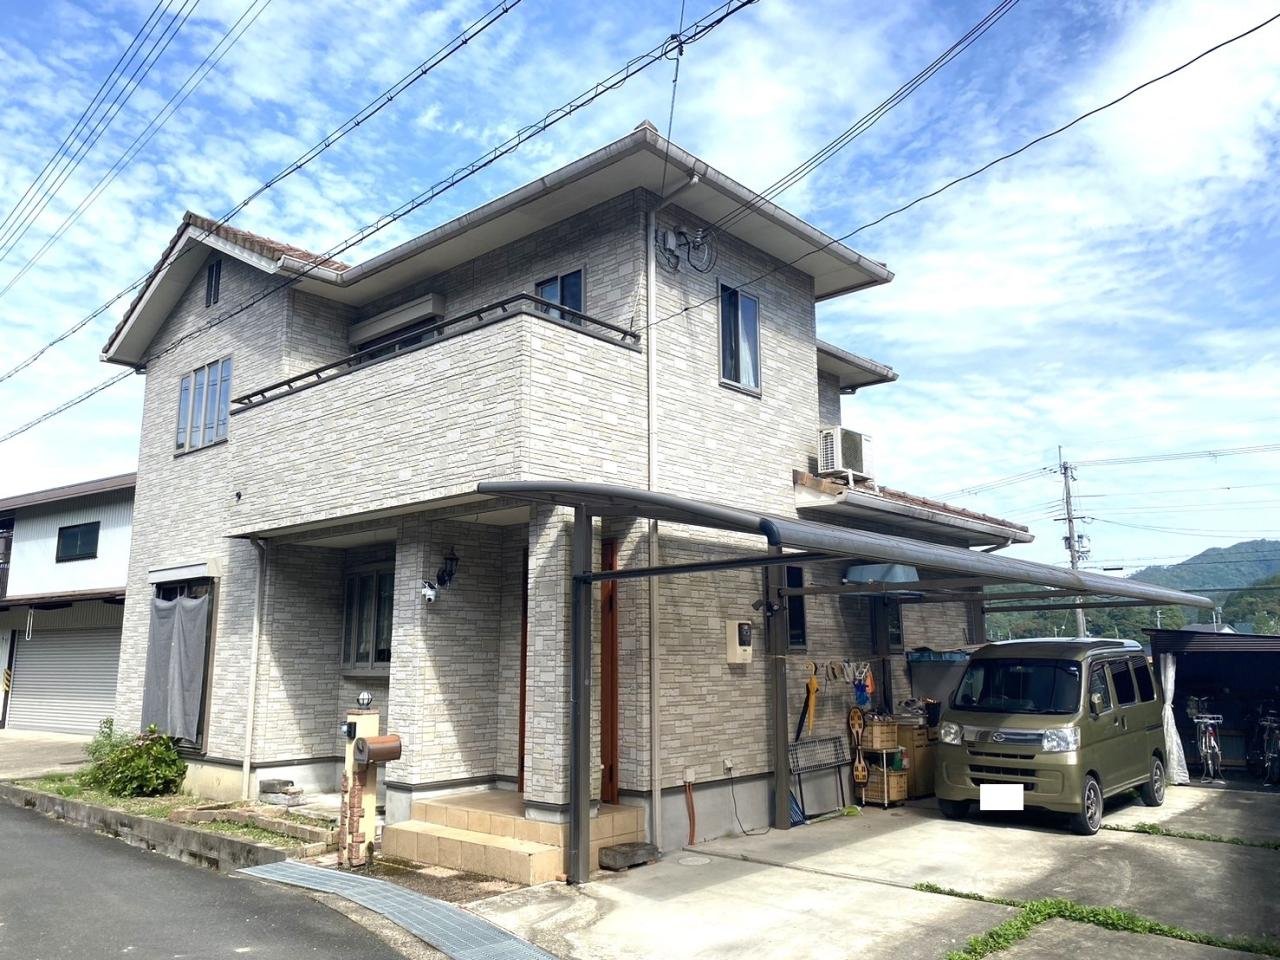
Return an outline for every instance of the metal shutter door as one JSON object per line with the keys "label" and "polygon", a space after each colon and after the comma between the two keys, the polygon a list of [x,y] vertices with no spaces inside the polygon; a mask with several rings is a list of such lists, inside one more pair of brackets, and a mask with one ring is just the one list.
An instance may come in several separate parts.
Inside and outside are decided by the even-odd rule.
{"label": "metal shutter door", "polygon": [[113,713],[120,642],[120,631],[107,629],[37,633],[28,641],[19,635],[14,666],[7,726],[14,729],[51,731],[73,733],[95,733],[101,720]]}

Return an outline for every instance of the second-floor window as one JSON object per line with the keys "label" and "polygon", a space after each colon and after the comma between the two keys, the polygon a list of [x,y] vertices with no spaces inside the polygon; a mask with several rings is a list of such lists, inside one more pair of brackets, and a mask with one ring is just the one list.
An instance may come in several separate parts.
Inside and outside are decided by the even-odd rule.
{"label": "second-floor window", "polygon": [[205,300],[207,308],[219,302],[220,291],[221,259],[208,264],[206,272],[206,293]]}
{"label": "second-floor window", "polygon": [[721,284],[720,311],[721,376],[723,381],[754,391],[760,391],[759,316],[759,300],[730,286]]}
{"label": "second-floor window", "polygon": [[60,527],[58,531],[55,562],[59,563],[78,560],[93,559],[97,557],[100,521],[90,522]]}
{"label": "second-floor window", "polygon": [[391,638],[394,584],[394,568],[390,566],[353,573],[346,578],[343,628],[342,667],[354,670],[386,670],[391,658]]}
{"label": "second-floor window", "polygon": [[228,356],[183,376],[180,381],[176,446],[177,451],[195,449],[225,438],[227,434],[232,372],[232,360]]}
{"label": "second-floor window", "polygon": [[[581,269],[572,272],[548,278],[536,284],[534,293],[542,299],[559,304],[573,311],[581,313],[583,309],[583,273]],[[576,317],[571,316],[566,319],[578,322]],[[560,317],[559,311],[553,311],[553,315]]]}

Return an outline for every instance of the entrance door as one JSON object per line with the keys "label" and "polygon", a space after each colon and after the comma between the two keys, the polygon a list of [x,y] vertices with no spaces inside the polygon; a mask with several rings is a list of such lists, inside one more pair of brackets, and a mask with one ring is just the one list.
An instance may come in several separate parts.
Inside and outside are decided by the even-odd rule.
{"label": "entrance door", "polygon": [[[618,660],[617,581],[604,581],[601,586],[601,721],[602,802],[617,804],[619,797]],[[602,570],[613,570],[617,568],[617,541],[605,540],[602,544]]]}

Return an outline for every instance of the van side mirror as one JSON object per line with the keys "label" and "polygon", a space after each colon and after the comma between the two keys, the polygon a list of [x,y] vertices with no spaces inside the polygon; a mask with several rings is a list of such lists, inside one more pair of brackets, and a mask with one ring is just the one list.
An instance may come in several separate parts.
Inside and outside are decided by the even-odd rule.
{"label": "van side mirror", "polygon": [[1096,716],[1101,712],[1101,707],[1103,700],[1101,693],[1097,692],[1092,692],[1089,699],[1091,713]]}

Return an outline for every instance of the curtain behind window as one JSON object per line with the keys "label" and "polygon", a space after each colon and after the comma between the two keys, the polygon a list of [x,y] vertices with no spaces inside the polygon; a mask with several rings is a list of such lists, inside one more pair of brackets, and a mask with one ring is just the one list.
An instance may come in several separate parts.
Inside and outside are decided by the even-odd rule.
{"label": "curtain behind window", "polygon": [[154,724],[164,734],[193,742],[197,740],[201,696],[204,678],[209,602],[209,595],[197,598],[182,597],[172,600],[153,598],[152,603],[142,714],[142,729]]}

